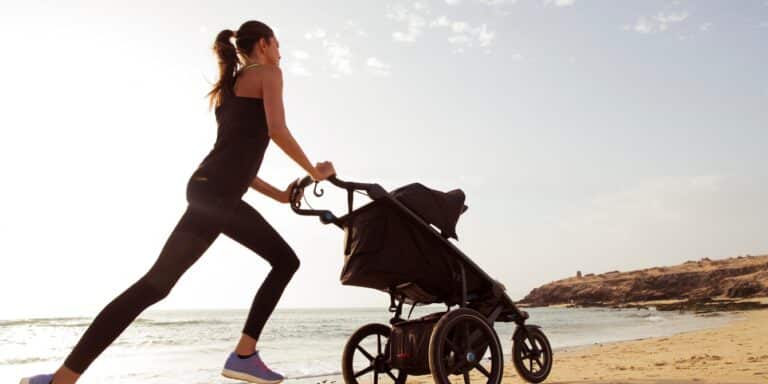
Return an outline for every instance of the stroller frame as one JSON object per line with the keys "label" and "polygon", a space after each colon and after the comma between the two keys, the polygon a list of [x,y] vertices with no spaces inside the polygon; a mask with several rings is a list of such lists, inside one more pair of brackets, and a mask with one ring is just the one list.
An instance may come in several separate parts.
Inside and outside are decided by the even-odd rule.
{"label": "stroller frame", "polygon": [[[290,206],[299,215],[318,216],[323,224],[333,224],[343,230],[352,213],[380,199],[386,199],[414,222],[426,228],[428,232],[458,257],[459,271],[458,288],[461,298],[457,301],[443,301],[448,308],[446,314],[452,312],[451,308],[456,304],[460,308],[452,311],[475,311],[492,328],[495,322],[515,322],[517,326],[512,338],[514,345],[512,357],[516,368],[523,378],[531,382],[541,382],[547,377],[551,368],[551,348],[539,326],[525,323],[529,316],[527,312],[519,309],[505,291],[504,286],[489,275],[457,247],[417,214],[391,195],[380,184],[341,181],[334,174],[326,180],[347,191],[347,213],[339,218],[328,210],[304,209],[300,208],[299,193],[310,184],[314,182],[314,195],[320,197],[324,192],[321,188],[318,193],[318,182],[307,176],[301,180],[297,179],[290,193]],[[467,288],[467,276],[468,270],[490,284],[491,288],[491,300],[474,302]],[[389,290],[390,299],[389,312],[395,313],[389,322],[393,326],[414,321],[401,318],[403,304],[407,301],[405,294],[399,294],[393,286]],[[360,329],[349,340],[355,339],[360,332],[389,337],[389,331],[379,324],[368,324]],[[364,191],[372,201],[354,211],[353,206],[354,194],[357,190]],[[386,372],[397,383],[405,381],[406,372],[400,371],[400,376],[396,378],[386,370],[387,361],[376,360],[375,372]],[[535,356],[541,370],[537,373],[533,371],[533,359],[528,372],[523,359]],[[433,372],[436,383],[445,383],[445,373],[441,376]],[[543,366],[538,357],[545,354],[547,367]],[[355,351],[348,344],[344,359],[348,359],[347,354]],[[345,375],[345,381],[356,383],[355,379]],[[419,302],[412,300],[411,313]],[[496,339],[495,331],[490,331]],[[465,382],[469,382],[465,372]]]}

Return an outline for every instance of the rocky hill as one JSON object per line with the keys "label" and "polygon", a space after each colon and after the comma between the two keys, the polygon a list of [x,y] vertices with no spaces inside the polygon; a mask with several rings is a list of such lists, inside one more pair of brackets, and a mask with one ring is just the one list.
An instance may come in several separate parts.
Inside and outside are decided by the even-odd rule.
{"label": "rocky hill", "polygon": [[743,298],[768,296],[768,255],[756,256],[747,255],[720,260],[711,260],[707,258],[696,261],[688,261],[680,265],[661,267],[625,272],[614,271],[600,274],[588,274],[582,275],[580,271],[573,277],[552,282],[532,290],[520,303],[529,306],[542,306],[559,304],[588,305],[619,305],[627,303],[666,300],[705,300],[711,298]]}

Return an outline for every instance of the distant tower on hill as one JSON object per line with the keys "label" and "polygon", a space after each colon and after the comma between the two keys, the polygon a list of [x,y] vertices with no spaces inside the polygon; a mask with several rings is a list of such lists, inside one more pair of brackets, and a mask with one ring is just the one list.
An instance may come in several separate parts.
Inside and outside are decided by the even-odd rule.
{"label": "distant tower on hill", "polygon": [[582,272],[579,270],[577,270],[576,277],[578,278],[582,278]]}

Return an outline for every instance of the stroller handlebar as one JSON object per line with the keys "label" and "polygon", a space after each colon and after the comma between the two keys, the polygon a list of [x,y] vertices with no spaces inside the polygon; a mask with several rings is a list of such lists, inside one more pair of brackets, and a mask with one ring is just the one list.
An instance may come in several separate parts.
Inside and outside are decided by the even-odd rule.
{"label": "stroller handlebar", "polygon": [[[342,227],[337,217],[330,210],[301,209],[301,204],[299,198],[299,192],[304,190],[308,186],[314,182],[315,186],[313,192],[315,196],[319,197],[323,195],[324,191],[322,188],[318,193],[318,185],[320,181],[315,180],[309,175],[297,180],[290,193],[290,204],[293,211],[301,215],[319,216],[322,223],[327,224],[332,223]],[[347,198],[349,212],[353,211],[352,210],[353,191],[360,190],[366,191],[369,197],[376,198],[387,193],[380,185],[373,183],[361,183],[345,181],[338,179],[334,173],[326,179],[331,183],[347,191],[348,199]]]}

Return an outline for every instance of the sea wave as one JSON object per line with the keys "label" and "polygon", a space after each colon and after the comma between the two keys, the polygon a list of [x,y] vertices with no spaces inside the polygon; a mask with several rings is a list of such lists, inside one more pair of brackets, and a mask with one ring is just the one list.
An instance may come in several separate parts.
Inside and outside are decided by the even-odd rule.
{"label": "sea wave", "polygon": [[90,318],[35,318],[31,319],[7,320],[0,320],[0,327],[25,326],[45,326],[68,327],[86,326],[90,324]]}
{"label": "sea wave", "polygon": [[162,320],[142,319],[141,318],[134,320],[134,324],[145,326],[175,326],[179,325],[184,326],[211,325],[229,324],[230,322],[219,320]]}
{"label": "sea wave", "polygon": [[43,358],[37,357],[28,357],[26,358],[13,358],[4,360],[0,360],[0,364],[6,365],[20,364],[24,364],[40,362],[55,360],[54,357]]}

